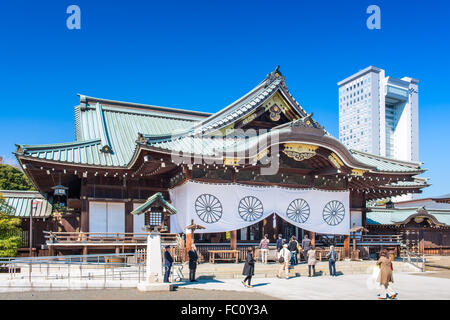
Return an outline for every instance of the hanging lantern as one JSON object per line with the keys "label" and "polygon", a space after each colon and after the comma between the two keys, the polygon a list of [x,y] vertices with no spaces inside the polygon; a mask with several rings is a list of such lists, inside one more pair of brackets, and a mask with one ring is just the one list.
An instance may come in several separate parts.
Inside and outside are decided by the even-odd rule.
{"label": "hanging lantern", "polygon": [[61,182],[61,172],[59,175],[59,184],[51,188],[53,191],[54,203],[58,203],[61,207],[66,207],[67,191],[69,188],[62,185]]}
{"label": "hanging lantern", "polygon": [[66,187],[62,185],[58,185],[51,188],[52,189],[54,190],[54,196],[67,196],[67,193],[68,187]]}

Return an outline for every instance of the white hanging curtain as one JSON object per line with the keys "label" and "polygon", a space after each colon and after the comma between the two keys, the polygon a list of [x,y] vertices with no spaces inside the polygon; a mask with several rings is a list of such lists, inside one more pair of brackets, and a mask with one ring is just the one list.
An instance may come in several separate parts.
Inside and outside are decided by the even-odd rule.
{"label": "white hanging curtain", "polygon": [[196,233],[209,233],[230,231],[243,228],[254,224],[275,213],[291,224],[304,229],[318,233],[348,235],[350,226],[349,191],[327,191],[312,189],[293,189],[277,187],[262,187],[237,184],[211,184],[189,181],[184,184],[169,191],[172,203],[179,212],[171,217],[171,232],[182,233],[185,227],[191,224],[191,219],[197,224],[203,225],[205,229],[196,230]]}

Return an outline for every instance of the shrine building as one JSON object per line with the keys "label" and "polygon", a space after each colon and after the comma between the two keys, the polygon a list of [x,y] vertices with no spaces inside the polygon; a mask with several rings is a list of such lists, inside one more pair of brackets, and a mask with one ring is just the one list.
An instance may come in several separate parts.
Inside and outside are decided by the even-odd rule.
{"label": "shrine building", "polygon": [[75,141],[41,145],[18,144],[15,154],[22,168],[40,194],[60,213],[58,226],[49,231],[58,237],[57,242],[35,243],[36,247],[47,247],[69,253],[82,249],[84,253],[106,249],[118,251],[117,245],[99,247],[98,242],[78,241],[104,236],[116,237],[122,251],[135,250],[141,243],[132,239],[154,228],[184,240],[191,224],[202,226],[194,231],[195,242],[206,246],[221,245],[234,248],[257,244],[266,233],[273,242],[279,233],[288,238],[292,235],[302,238],[306,233],[317,243],[325,244],[333,241],[344,248],[347,256],[350,248],[350,230],[352,226],[368,226],[366,201],[420,192],[428,184],[417,176],[425,171],[420,163],[401,161],[348,149],[317,122],[311,110],[305,110],[289,92],[284,75],[277,68],[249,92],[221,110],[211,113],[109,100],[80,95],[80,102],[75,108]]}

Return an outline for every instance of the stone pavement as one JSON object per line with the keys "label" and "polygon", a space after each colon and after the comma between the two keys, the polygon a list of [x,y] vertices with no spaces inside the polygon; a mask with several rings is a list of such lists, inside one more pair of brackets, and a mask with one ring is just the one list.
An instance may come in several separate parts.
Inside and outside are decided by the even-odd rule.
{"label": "stone pavement", "polygon": [[[377,299],[378,290],[370,274],[351,274],[336,277],[320,276],[310,278],[306,276],[294,277],[289,279],[267,278],[256,278],[251,281],[255,288],[245,288],[240,281],[244,278],[240,278],[213,280],[207,279],[192,283],[188,282],[173,283],[178,287],[178,291],[186,289],[199,289],[213,292],[218,290],[223,291],[245,293],[255,293],[255,299],[264,295],[279,299],[310,300],[344,299],[349,300],[370,300]],[[393,287],[399,294],[399,299],[403,300],[408,299],[428,300],[433,299],[450,299],[450,279],[431,277],[431,272],[424,274],[394,273],[394,283]],[[34,288],[30,288],[27,282],[23,279],[21,285],[15,284],[15,287],[6,287],[0,288],[0,292],[8,293],[19,292],[75,289],[82,292],[91,289],[101,295],[105,288],[124,290],[136,289],[137,282],[128,280],[107,280],[106,282],[93,280],[84,282],[72,281],[68,284],[67,280],[56,280],[39,283],[34,283]],[[205,295],[200,294],[191,296],[192,300],[202,299]],[[177,299],[176,293],[172,298]]]}
{"label": "stone pavement", "polygon": [[[242,284],[240,279],[204,280],[192,283],[179,284],[180,288],[182,287],[209,290],[226,290],[252,292],[268,295],[281,299],[296,300],[325,300],[329,299],[346,300],[372,300],[376,299],[379,292],[370,274],[354,274],[335,277],[323,276],[314,277],[310,278],[306,276],[297,277],[289,279],[267,278],[257,278],[252,280],[252,284],[255,288],[245,288]],[[444,279],[413,274],[399,273],[394,273],[394,282],[393,287],[399,294],[399,300],[415,299],[422,300],[445,300],[450,299],[450,279]]]}
{"label": "stone pavement", "polygon": [[107,289],[85,290],[59,290],[56,295],[54,291],[25,291],[4,293],[0,292],[0,301],[3,300],[190,300],[242,300],[273,300],[273,297],[252,292],[244,292],[213,290],[213,291],[183,288],[175,291],[145,292],[141,292],[133,288],[124,288],[120,289]]}

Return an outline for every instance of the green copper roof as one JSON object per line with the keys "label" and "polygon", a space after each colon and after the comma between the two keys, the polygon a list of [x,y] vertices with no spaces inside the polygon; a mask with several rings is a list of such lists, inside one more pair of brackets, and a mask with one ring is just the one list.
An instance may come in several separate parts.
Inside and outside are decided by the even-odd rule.
{"label": "green copper roof", "polygon": [[[108,107],[97,106],[77,107],[76,118],[76,135],[77,141],[66,143],[43,145],[21,145],[24,155],[36,158],[78,164],[114,167],[125,167],[131,159],[136,146],[136,141],[140,132],[151,132],[158,135],[165,134],[186,129],[192,125],[199,118],[171,115],[162,115],[155,112],[147,112]],[[104,152],[100,150],[109,145],[111,152]]]}
{"label": "green copper roof", "polygon": [[175,214],[177,213],[177,209],[164,199],[163,195],[159,192],[153,195],[146,200],[147,201],[132,211],[131,214],[140,214],[144,212],[156,201],[160,201],[161,205],[165,206],[168,210],[170,215],[171,214]]}
{"label": "green copper roof", "polygon": [[420,167],[420,163],[401,161],[383,157],[355,150],[349,150],[354,157],[361,162],[366,164],[377,168],[377,171],[384,172],[406,172],[404,173],[413,172],[419,172],[423,171]]}
{"label": "green copper roof", "polygon": [[39,202],[36,208],[33,212],[33,218],[45,218],[49,217],[52,211],[52,206],[39,192],[35,191],[20,191],[0,190],[0,194],[5,198],[7,205],[14,208],[15,210],[14,216],[24,218],[29,218],[31,211],[31,206],[33,198],[36,199],[43,201]]}
{"label": "green copper roof", "polygon": [[[285,79],[277,68],[263,81],[245,95],[228,106],[212,115],[190,111],[120,102],[116,101],[80,96],[80,105],[75,108],[76,136],[76,142],[38,146],[32,146],[22,145],[18,147],[22,149],[18,154],[35,158],[77,164],[110,167],[125,167],[129,165],[138,147],[137,140],[140,135],[146,138],[148,142],[146,146],[167,152],[180,151],[211,156],[215,154],[215,150],[224,148],[220,142],[211,140],[206,142],[196,135],[214,132],[248,116],[277,92],[285,98],[301,118],[309,116],[289,93],[285,84]],[[403,162],[353,150],[350,150],[351,155],[361,163],[376,168],[376,172],[399,173],[419,173],[425,171],[420,168],[420,163]],[[246,147],[243,137],[239,137],[235,140],[229,138],[225,143],[225,151],[241,150]],[[257,139],[249,138],[247,146]]]}
{"label": "green copper roof", "polygon": [[392,183],[388,186],[392,187],[409,188],[407,187],[413,188],[430,186],[429,185],[426,181],[419,180],[415,180],[417,181],[400,181],[393,183]]}
{"label": "green copper roof", "polygon": [[[421,208],[417,207],[411,207],[407,208],[395,208],[391,209],[379,208],[370,208],[371,211],[366,213],[366,221],[368,225],[391,225],[400,223],[406,220],[410,216],[418,213]],[[440,223],[445,225],[450,226],[450,210],[433,210],[427,209],[426,213],[432,216]]]}

